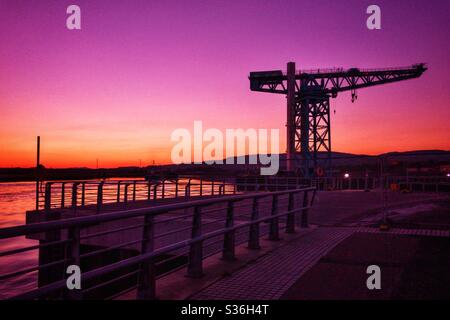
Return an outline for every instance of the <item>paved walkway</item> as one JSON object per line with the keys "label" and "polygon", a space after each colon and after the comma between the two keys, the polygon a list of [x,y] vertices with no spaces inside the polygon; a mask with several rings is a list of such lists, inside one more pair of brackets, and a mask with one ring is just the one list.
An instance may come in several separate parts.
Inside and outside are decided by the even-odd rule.
{"label": "paved walkway", "polygon": [[225,300],[229,299],[256,300],[269,300],[278,299],[297,281],[323,257],[346,238],[355,233],[377,233],[439,237],[450,237],[450,231],[444,230],[410,229],[392,229],[386,232],[376,228],[362,227],[319,227],[319,228],[259,259],[252,265],[238,271],[230,276],[225,277],[199,292],[189,298],[196,300],[214,299]]}
{"label": "paved walkway", "polygon": [[243,269],[228,277],[222,279],[194,295],[189,299],[247,299],[268,300],[277,299],[303,274],[313,266],[338,243],[352,234],[355,230],[348,228],[321,228],[315,230],[258,260],[252,265]]}

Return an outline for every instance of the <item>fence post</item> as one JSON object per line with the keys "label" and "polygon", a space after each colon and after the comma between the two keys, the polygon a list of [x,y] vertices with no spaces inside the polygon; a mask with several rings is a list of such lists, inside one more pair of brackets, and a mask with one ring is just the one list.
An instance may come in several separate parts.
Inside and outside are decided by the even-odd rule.
{"label": "fence post", "polygon": [[[286,233],[295,233],[295,214],[294,212],[288,214],[286,219]],[[288,211],[290,211],[294,210],[294,193],[290,192],[292,193],[289,193],[288,204]]]}
{"label": "fence post", "polygon": [[78,187],[78,183],[73,183],[72,188],[72,207],[75,212],[77,205],[77,199]]}
{"label": "fence post", "polygon": [[101,210],[103,202],[103,187],[104,183],[103,181],[98,185],[97,196],[97,214]]}
{"label": "fence post", "polygon": [[[249,234],[248,247],[251,249],[260,249],[259,238],[259,223],[255,223],[250,225]],[[259,213],[258,198],[254,196],[253,201],[252,208],[251,221],[256,221],[259,217]]]}
{"label": "fence post", "polygon": [[[279,219],[280,218],[276,217],[270,220],[269,233],[269,240],[275,241],[280,239],[279,236]],[[278,214],[278,195],[274,195],[272,199],[272,206],[271,213],[273,216]]]}
{"label": "fence post", "polygon": [[84,208],[85,204],[85,182],[83,182],[82,185],[82,189],[81,202],[81,206],[83,206]]}
{"label": "fence post", "polygon": [[147,186],[148,186],[147,195],[147,200],[150,200],[151,198],[151,185],[152,185],[149,179]]}
{"label": "fence post", "polygon": [[117,203],[120,203],[120,194],[121,190],[120,192],[121,181],[118,181],[117,186]]}
{"label": "fence post", "polygon": [[189,199],[190,195],[190,183],[191,185],[190,179],[188,183],[185,187],[185,198],[186,200]]}
{"label": "fence post", "polygon": [[125,184],[124,193],[124,203],[126,204],[128,201],[128,191],[129,183],[127,183]]}
{"label": "fence post", "polygon": [[50,210],[51,208],[51,187],[52,183],[47,182],[45,186],[45,196],[44,209],[46,210]]}
{"label": "fence post", "polygon": [[[203,271],[202,264],[203,256],[202,247],[203,241],[197,241],[197,242],[190,244],[189,255],[187,270],[187,277],[198,278],[203,276]],[[194,206],[194,213],[193,218],[192,225],[191,240],[201,236],[202,232],[201,231],[201,208],[198,206]]]}
{"label": "fence post", "polygon": [[[139,280],[137,292],[137,298],[142,300],[146,300],[155,299],[156,295],[156,269],[152,258],[148,261],[144,262],[140,264],[139,276]],[[144,216],[144,223],[142,239],[141,250],[141,254],[145,254],[154,251],[154,219],[152,214],[148,214]]]}
{"label": "fence post", "polygon": [[162,199],[166,198],[165,197],[165,179],[163,179],[162,182]]}
{"label": "fence post", "polygon": [[175,181],[175,198],[179,197],[178,196],[179,188],[179,182],[178,177]]}
{"label": "fence post", "polygon": [[[76,227],[71,227],[68,231],[68,235],[70,242],[68,246],[68,250],[67,254],[68,260],[66,261],[66,265],[75,265],[81,268],[80,261],[80,228],[75,226]],[[82,293],[81,289],[74,289],[70,290],[68,288],[66,292],[68,300],[82,300]],[[63,272],[66,273],[66,270]]]}
{"label": "fence post", "polygon": [[156,200],[157,198],[157,190],[158,184],[157,182],[154,186],[153,193],[153,199]]}
{"label": "fence post", "polygon": [[200,178],[200,190],[199,193],[201,197],[203,194],[203,180],[201,176]]}
{"label": "fence post", "polygon": [[65,204],[65,185],[64,181],[61,185],[61,196],[60,207],[63,208],[64,208]]}
{"label": "fence post", "polygon": [[136,199],[136,181],[134,181],[133,184],[133,201],[137,200]]}
{"label": "fence post", "polygon": [[214,177],[211,182],[211,195],[214,195]]}
{"label": "fence post", "polygon": [[308,228],[309,224],[308,223],[308,208],[307,210],[308,204],[308,191],[304,190],[306,191],[303,191],[303,205],[302,203],[303,208],[301,218],[301,227],[304,228]]}
{"label": "fence post", "polygon": [[[224,239],[222,257],[224,260],[229,261],[235,260],[235,230],[227,232],[224,235]],[[229,228],[233,227],[234,223],[234,203],[233,201],[229,201],[227,207],[227,214],[226,219],[225,228]]]}

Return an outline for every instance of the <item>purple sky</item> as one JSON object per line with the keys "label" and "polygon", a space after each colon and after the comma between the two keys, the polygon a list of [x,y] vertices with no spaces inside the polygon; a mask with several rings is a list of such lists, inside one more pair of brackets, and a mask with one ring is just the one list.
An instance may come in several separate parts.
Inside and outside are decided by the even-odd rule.
{"label": "purple sky", "polygon": [[[139,158],[146,164],[154,160],[158,163],[169,162],[171,146],[170,132],[179,127],[192,128],[193,120],[204,120],[204,127],[231,128],[279,128],[281,132],[281,147],[284,152],[285,100],[283,96],[250,92],[248,78],[249,71],[285,69],[287,61],[295,61],[298,68],[403,66],[426,61],[430,69],[419,79],[359,91],[358,103],[351,104],[349,94],[342,94],[331,103],[337,114],[332,116],[333,150],[338,151],[376,153],[387,151],[440,148],[450,150],[449,39],[449,1],[351,1],[121,1],[24,1],[0,0],[0,166],[30,166],[34,160],[34,138],[38,133],[44,138],[43,161],[49,166],[94,166],[97,157],[103,166],[136,165]],[[65,28],[66,8],[70,3],[81,6],[82,31],[70,31]],[[366,7],[371,4],[380,5],[382,12],[382,31],[369,31],[366,27]]]}

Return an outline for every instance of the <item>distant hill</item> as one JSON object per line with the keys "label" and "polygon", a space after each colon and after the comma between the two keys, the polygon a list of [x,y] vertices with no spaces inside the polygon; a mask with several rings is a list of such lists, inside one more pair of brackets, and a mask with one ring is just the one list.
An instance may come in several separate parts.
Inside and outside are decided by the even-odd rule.
{"label": "distant hill", "polygon": [[[249,165],[248,155],[237,157],[229,158],[234,160],[234,165],[200,165],[196,164],[166,165],[147,167],[142,168],[134,167],[110,168],[97,169],[83,168],[52,169],[48,168],[44,170],[45,179],[56,180],[69,179],[97,179],[109,177],[143,177],[147,174],[154,174],[164,176],[168,174],[217,175],[228,175],[245,174],[251,172],[259,175],[259,165]],[[361,173],[368,171],[373,172],[378,172],[379,161],[380,157],[384,157],[392,174],[405,174],[407,168],[432,168],[434,169],[426,171],[430,174],[439,173],[439,167],[445,165],[450,166],[450,151],[438,150],[415,150],[417,151],[395,152],[391,152],[378,155],[372,155],[356,154],[337,152],[332,152],[332,168],[337,171],[350,170]],[[0,181],[33,181],[35,178],[35,168],[0,168]],[[286,167],[286,154],[279,154],[280,168],[282,172]],[[319,153],[319,167],[322,161],[327,157],[327,153]],[[243,161],[246,165],[238,165],[237,160]],[[423,174],[423,170],[416,171]]]}
{"label": "distant hill", "polygon": [[[331,153],[332,162],[334,166],[342,166],[349,165],[347,166],[368,165],[376,165],[381,157],[388,161],[392,162],[395,161],[409,164],[418,163],[424,163],[429,162],[450,164],[450,151],[440,150],[416,150],[418,151],[394,152],[390,152],[377,155],[351,154],[352,153],[334,152]],[[286,159],[286,154],[279,154],[281,167],[285,167]],[[327,153],[320,151],[318,155],[319,161],[327,158]],[[245,159],[245,163],[248,163],[248,156],[241,156],[239,157],[234,157],[235,161]],[[231,157],[226,159],[232,159]]]}

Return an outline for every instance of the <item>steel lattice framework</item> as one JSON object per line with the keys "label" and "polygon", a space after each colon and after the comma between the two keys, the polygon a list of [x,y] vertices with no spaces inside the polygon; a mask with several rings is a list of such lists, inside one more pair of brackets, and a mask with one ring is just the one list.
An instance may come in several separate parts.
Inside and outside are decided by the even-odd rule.
{"label": "steel lattice framework", "polygon": [[[352,102],[356,97],[356,90],[363,88],[420,77],[427,69],[425,64],[417,64],[409,67],[377,69],[364,69],[352,68],[345,70],[343,68],[308,70],[295,71],[295,62],[288,62],[286,74],[282,70],[251,72],[249,77],[250,81],[250,90],[255,91],[282,94],[287,95],[287,171],[293,171],[300,168],[305,176],[309,177],[312,169],[318,169],[318,152],[325,152],[327,156],[323,165],[326,171],[331,165],[331,137],[330,114],[330,98],[335,98],[339,92],[352,91]],[[300,152],[301,157],[297,157]]]}

